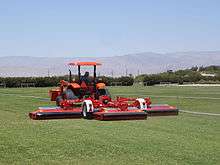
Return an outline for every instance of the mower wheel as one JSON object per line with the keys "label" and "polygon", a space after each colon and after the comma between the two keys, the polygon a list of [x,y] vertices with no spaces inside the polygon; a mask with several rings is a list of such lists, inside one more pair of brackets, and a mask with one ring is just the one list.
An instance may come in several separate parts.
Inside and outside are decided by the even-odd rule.
{"label": "mower wheel", "polygon": [[145,99],[141,98],[138,98],[135,100],[139,102],[139,106],[136,108],[143,110],[144,110],[148,107],[147,106]]}
{"label": "mower wheel", "polygon": [[63,99],[62,96],[58,96],[56,99],[56,105],[59,106],[60,106],[60,102],[64,100]]}
{"label": "mower wheel", "polygon": [[85,102],[84,101],[82,108],[82,115],[84,119],[92,119],[93,117],[92,116],[92,112],[88,112],[87,110],[87,106]]}

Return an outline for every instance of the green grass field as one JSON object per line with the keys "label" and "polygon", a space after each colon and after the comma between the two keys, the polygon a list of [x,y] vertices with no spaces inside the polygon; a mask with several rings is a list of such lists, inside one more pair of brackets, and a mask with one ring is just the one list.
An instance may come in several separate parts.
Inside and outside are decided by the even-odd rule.
{"label": "green grass field", "polygon": [[[28,112],[35,110],[39,106],[45,106],[54,104],[44,99],[29,97],[32,96],[47,98],[47,94],[48,88],[18,88],[16,89],[0,89],[0,164],[127,164],[208,164],[220,164],[220,116],[210,116],[181,113],[177,116],[161,117],[150,117],[146,120],[138,121],[100,121],[79,119],[35,121],[28,118]],[[117,95],[137,97],[138,96],[151,96],[154,103],[167,103],[172,105],[176,105],[181,109],[200,112],[220,113],[220,87],[111,87],[109,89],[113,97]]]}

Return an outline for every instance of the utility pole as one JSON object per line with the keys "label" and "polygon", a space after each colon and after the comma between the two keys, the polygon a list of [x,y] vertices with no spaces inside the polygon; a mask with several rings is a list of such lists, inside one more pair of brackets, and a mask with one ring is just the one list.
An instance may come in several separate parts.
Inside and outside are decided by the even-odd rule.
{"label": "utility pole", "polygon": [[112,69],[111,74],[112,78],[114,76],[113,71]]}
{"label": "utility pole", "polygon": [[48,77],[50,77],[50,71],[48,67]]}

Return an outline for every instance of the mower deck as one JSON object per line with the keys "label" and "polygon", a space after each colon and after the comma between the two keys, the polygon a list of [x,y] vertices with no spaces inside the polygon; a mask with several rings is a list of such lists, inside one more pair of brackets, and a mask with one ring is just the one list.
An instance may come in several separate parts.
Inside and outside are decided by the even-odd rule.
{"label": "mower deck", "polygon": [[148,113],[149,116],[167,116],[178,115],[179,110],[176,107],[167,105],[152,105],[148,108],[146,109],[148,110],[144,110]]}
{"label": "mower deck", "polygon": [[36,120],[53,119],[59,119],[76,118],[80,118],[82,117],[82,113],[80,106],[78,109],[78,107],[67,109],[64,110],[63,108],[59,107],[39,107],[39,109],[33,112],[29,113],[29,117],[32,119]]}
{"label": "mower deck", "polygon": [[[114,120],[143,120],[147,118],[147,116],[167,116],[178,115],[179,110],[175,107],[167,105],[151,105],[150,107],[145,110],[136,109],[128,108],[132,110],[122,111],[116,109],[103,111],[98,111],[93,113],[93,118],[97,120],[107,120],[105,121]],[[71,119],[78,118],[82,118],[82,111],[81,107],[74,107],[66,109],[64,109],[60,107],[39,107],[39,109],[33,112],[29,113],[29,117],[32,119],[36,120],[53,119],[62,119],[73,118]]]}
{"label": "mower deck", "polygon": [[147,118],[147,112],[145,112],[141,110],[133,110],[131,111],[111,111],[99,112],[95,112],[93,115],[94,119],[99,120],[103,120],[107,121],[112,120],[143,120]]}

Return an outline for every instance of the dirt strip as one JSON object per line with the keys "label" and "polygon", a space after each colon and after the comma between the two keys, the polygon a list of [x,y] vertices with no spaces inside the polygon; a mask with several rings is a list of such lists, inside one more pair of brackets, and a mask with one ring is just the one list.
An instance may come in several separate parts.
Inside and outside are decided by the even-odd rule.
{"label": "dirt strip", "polygon": [[[173,98],[188,99],[207,99],[220,100],[220,98],[218,97],[197,97],[189,96],[191,97],[183,96],[172,96],[174,95],[168,96],[169,95],[164,96],[152,95],[138,94],[138,96],[152,97],[161,98]],[[129,93],[121,94],[123,93],[117,93],[113,95],[119,96],[123,96],[127,95],[132,96],[137,96],[137,94]]]}
{"label": "dirt strip", "polygon": [[201,112],[190,111],[184,110],[179,110],[180,112],[192,114],[198,115],[202,115],[215,116],[220,116],[220,114],[213,113]]}
{"label": "dirt strip", "polygon": [[47,98],[41,97],[29,95],[13,94],[0,93],[0,95],[3,95],[8,96],[6,95],[16,96],[24,98],[34,98],[48,101],[51,99]]}

